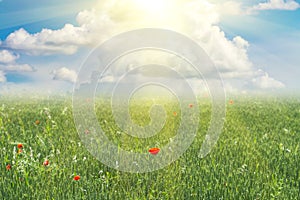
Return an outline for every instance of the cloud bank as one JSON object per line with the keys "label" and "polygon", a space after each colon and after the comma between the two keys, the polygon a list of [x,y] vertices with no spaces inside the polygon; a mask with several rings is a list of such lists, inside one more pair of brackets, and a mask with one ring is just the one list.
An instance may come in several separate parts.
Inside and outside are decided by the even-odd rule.
{"label": "cloud bank", "polygon": [[53,80],[58,80],[67,81],[73,83],[76,81],[77,77],[77,73],[73,70],[71,70],[67,68],[63,67],[64,68],[61,68],[57,70],[55,70],[52,72],[53,76]]}

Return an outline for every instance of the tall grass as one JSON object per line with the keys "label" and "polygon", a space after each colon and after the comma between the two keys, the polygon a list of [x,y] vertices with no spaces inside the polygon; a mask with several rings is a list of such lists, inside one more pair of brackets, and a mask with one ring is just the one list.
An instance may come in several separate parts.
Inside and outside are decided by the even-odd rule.
{"label": "tall grass", "polygon": [[[47,100],[16,100],[1,98],[0,106],[0,199],[300,199],[300,104],[299,100],[239,98],[234,100],[234,104],[228,104],[225,125],[217,144],[209,155],[202,159],[198,157],[199,151],[210,120],[210,104],[206,102],[199,102],[201,119],[198,136],[190,147],[179,159],[163,169],[150,173],[134,174],[117,171],[106,166],[91,156],[79,139],[73,120],[71,101],[63,99]],[[108,107],[96,106],[99,122],[114,142],[126,150],[131,148],[135,151],[144,151],[153,141],[133,143],[113,122],[112,115]],[[168,119],[166,126],[153,140],[158,140],[162,146],[167,142],[168,138],[173,136],[180,119],[174,118],[170,112],[175,109],[176,105],[167,104],[166,108]],[[146,111],[150,105],[142,105],[135,103],[130,106],[134,122],[145,126],[149,121],[149,117]],[[17,143],[23,143],[22,153],[18,153]],[[80,175],[80,181],[73,180],[74,175]],[[49,160],[49,166],[43,166],[44,160]],[[11,164],[11,170],[6,169],[7,164]],[[114,135],[118,131],[123,134]],[[36,124],[37,119],[40,123]]]}

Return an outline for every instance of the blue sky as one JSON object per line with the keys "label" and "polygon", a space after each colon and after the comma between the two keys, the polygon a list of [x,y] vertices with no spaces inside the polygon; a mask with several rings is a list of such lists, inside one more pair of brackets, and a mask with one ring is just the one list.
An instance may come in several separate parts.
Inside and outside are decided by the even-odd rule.
{"label": "blue sky", "polygon": [[[300,87],[300,58],[299,54],[300,46],[300,1],[285,1],[281,0],[259,1],[194,0],[178,0],[180,5],[193,2],[200,9],[186,10],[178,15],[182,14],[182,18],[187,17],[183,22],[172,18],[179,10],[172,4],[170,9],[166,6],[164,11],[160,4],[154,5],[152,9],[156,12],[173,12],[159,17],[165,18],[162,23],[158,24],[151,22],[151,13],[139,12],[133,16],[129,15],[133,9],[148,9],[132,5],[137,1],[144,1],[146,5],[147,0],[117,0],[109,5],[109,1],[61,0],[41,1],[37,4],[34,0],[0,0],[0,57],[0,83],[1,93],[16,91],[61,92],[72,90],[80,66],[95,45],[115,34],[132,29],[143,28],[141,24],[150,27],[154,25],[163,28],[170,28],[194,38],[198,38],[199,45],[205,50],[221,71],[227,92],[267,91],[299,91]],[[126,2],[126,6],[118,2]],[[48,32],[40,32],[45,28]],[[205,31],[209,36],[205,35],[201,30]],[[172,1],[174,5],[178,1]],[[72,26],[64,26],[68,23]],[[194,32],[200,32],[197,36]],[[150,19],[144,15],[149,15]],[[26,42],[23,37],[27,37]]]}

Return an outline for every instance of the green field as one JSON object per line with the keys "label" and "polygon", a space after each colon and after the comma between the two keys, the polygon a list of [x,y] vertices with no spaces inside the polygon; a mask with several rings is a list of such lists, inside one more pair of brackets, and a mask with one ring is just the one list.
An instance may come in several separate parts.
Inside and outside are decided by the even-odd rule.
{"label": "green field", "polygon": [[[163,169],[149,173],[140,174],[120,172],[106,166],[91,156],[82,143],[75,128],[72,112],[72,101],[68,98],[17,100],[2,97],[0,103],[0,199],[142,199],[274,199],[300,199],[300,101],[296,98],[233,98],[234,104],[226,103],[226,119],[222,133],[216,145],[210,154],[202,159],[198,157],[199,151],[210,120],[210,103],[203,101],[199,102],[201,120],[197,137],[191,146],[179,159]],[[173,136],[180,120],[173,116],[173,111],[177,109],[176,104],[165,104],[168,120],[163,130],[156,136],[148,141],[134,140],[120,130],[113,123],[109,107],[99,106],[97,112],[100,124],[107,123],[104,128],[111,140],[125,149],[146,152],[151,145],[163,145]],[[149,108],[148,104],[141,104],[137,102],[130,105],[133,121],[142,125],[148,123],[150,119],[145,111]],[[17,144],[23,144],[22,152],[18,152]],[[42,165],[45,160],[49,160],[49,166]],[[75,175],[80,175],[80,180],[73,180]],[[7,169],[8,164],[11,168]]]}

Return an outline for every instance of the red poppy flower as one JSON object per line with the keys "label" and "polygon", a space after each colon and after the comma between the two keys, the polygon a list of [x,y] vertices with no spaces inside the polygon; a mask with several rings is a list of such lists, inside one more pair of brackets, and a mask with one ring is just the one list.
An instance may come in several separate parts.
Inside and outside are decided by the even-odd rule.
{"label": "red poppy flower", "polygon": [[177,116],[177,112],[174,111],[173,114],[175,116]]}
{"label": "red poppy flower", "polygon": [[38,121],[37,119],[35,122],[36,125],[39,125],[40,123],[39,119]]}
{"label": "red poppy flower", "polygon": [[44,166],[48,166],[49,164],[49,160],[45,160],[43,163]]}
{"label": "red poppy flower", "polygon": [[189,108],[192,108],[193,106],[193,104],[189,104]]}
{"label": "red poppy flower", "polygon": [[11,169],[11,165],[9,163],[6,167],[7,170],[10,170]]}
{"label": "red poppy flower", "polygon": [[150,154],[155,155],[159,153],[160,149],[161,148],[155,148],[157,147],[153,148],[150,148],[149,151]]}
{"label": "red poppy flower", "polygon": [[77,175],[75,176],[74,176],[73,180],[77,181],[81,178],[79,177],[81,176]]}
{"label": "red poppy flower", "polygon": [[17,148],[19,149],[23,148],[23,144],[19,143],[18,145],[17,143]]}
{"label": "red poppy flower", "polygon": [[235,102],[232,100],[230,100],[229,103],[231,105]]}

